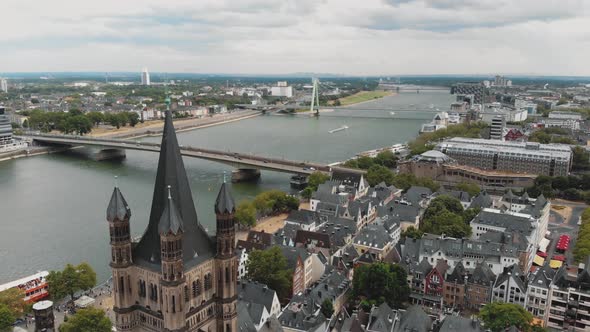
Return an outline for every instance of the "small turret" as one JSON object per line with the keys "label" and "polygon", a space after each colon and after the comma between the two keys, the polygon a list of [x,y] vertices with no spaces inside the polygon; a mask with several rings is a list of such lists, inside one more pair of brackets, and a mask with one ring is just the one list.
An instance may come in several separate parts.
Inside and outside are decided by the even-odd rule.
{"label": "small turret", "polygon": [[129,266],[132,262],[131,248],[130,227],[129,222],[131,215],[131,211],[118,186],[115,186],[107,209],[106,218],[109,223],[109,228],[111,251],[112,255],[111,264],[112,266],[123,267]]}
{"label": "small turret", "polygon": [[235,240],[235,221],[234,217],[235,209],[235,202],[228,186],[225,180],[225,174],[224,176],[224,180],[217,197],[215,204],[217,245],[217,257],[229,257],[234,254]]}
{"label": "small turret", "polygon": [[179,282],[184,280],[183,253],[182,243],[183,237],[183,222],[179,212],[172,198],[171,191],[171,186],[168,186],[168,198],[165,203],[162,215],[158,224],[158,230],[160,235],[162,271],[162,279],[169,282]]}

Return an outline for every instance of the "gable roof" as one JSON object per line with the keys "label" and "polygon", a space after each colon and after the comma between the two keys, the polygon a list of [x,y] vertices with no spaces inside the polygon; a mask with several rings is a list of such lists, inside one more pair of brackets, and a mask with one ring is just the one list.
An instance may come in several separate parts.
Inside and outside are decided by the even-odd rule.
{"label": "gable roof", "polygon": [[111,196],[109,204],[107,208],[107,220],[112,222],[116,220],[121,221],[131,218],[131,211],[126,201],[118,187],[115,187]]}
{"label": "gable roof", "polygon": [[149,268],[158,269],[161,262],[160,245],[160,239],[158,229],[158,225],[164,211],[168,195],[167,186],[171,186],[171,196],[178,210],[180,218],[184,221],[183,226],[184,231],[182,243],[183,253],[183,258],[185,269],[191,267],[198,262],[212,257],[215,253],[215,248],[212,240],[198,221],[192,194],[184,166],[170,112],[168,110],[165,114],[165,120],[154,189],[151,210],[147,228],[140,240],[133,249],[133,260],[140,264],[145,263]]}
{"label": "gable roof", "polygon": [[316,246],[322,248],[331,248],[331,243],[330,236],[324,233],[307,231],[303,230],[298,230],[295,237],[295,243],[300,243],[306,245],[312,241],[316,241]]}
{"label": "gable roof", "polygon": [[179,212],[175,205],[171,196],[169,196],[164,208],[162,215],[158,224],[158,230],[160,234],[177,234],[183,231],[183,222]]}
{"label": "gable roof", "polygon": [[260,283],[244,280],[238,280],[238,299],[241,300],[262,305],[266,308],[269,313],[272,311],[272,306],[275,296],[276,292],[272,289],[270,289],[267,285]]}
{"label": "gable roof", "polygon": [[468,282],[486,286],[492,286],[496,278],[495,274],[491,270],[487,263],[483,262],[476,265],[476,267],[473,272],[468,278]]}
{"label": "gable roof", "polygon": [[461,317],[460,316],[448,315],[444,319],[440,328],[438,332],[454,332],[458,331],[465,332],[484,332],[485,330],[481,323],[478,320]]}
{"label": "gable roof", "polygon": [[431,330],[432,324],[432,320],[424,311],[420,306],[416,305],[412,305],[402,314],[400,319],[399,324],[394,327],[394,331],[397,332],[413,331],[414,332],[427,332]]}

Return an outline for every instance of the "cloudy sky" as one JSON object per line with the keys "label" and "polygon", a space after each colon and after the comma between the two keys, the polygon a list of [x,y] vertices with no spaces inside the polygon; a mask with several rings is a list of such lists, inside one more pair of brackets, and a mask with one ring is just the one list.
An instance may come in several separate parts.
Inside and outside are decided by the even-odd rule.
{"label": "cloudy sky", "polygon": [[0,72],[33,71],[138,71],[145,66],[151,71],[170,72],[263,74],[306,72],[365,75],[428,74],[481,74],[498,73],[521,74],[590,75],[590,0],[99,0],[1,0]]}

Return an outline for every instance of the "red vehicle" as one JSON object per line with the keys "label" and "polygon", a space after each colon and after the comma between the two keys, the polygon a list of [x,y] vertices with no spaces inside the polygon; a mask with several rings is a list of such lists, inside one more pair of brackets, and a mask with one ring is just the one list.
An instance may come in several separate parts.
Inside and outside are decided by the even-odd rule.
{"label": "red vehicle", "polygon": [[569,249],[570,237],[571,236],[565,235],[561,235],[558,240],[557,244],[556,245],[556,250],[563,253]]}
{"label": "red vehicle", "polygon": [[26,277],[1,285],[0,286],[0,292],[12,288],[19,288],[25,292],[25,296],[23,300],[28,303],[34,303],[43,299],[49,296],[48,287],[47,283],[46,278],[50,273],[46,271],[42,271],[33,275]]}

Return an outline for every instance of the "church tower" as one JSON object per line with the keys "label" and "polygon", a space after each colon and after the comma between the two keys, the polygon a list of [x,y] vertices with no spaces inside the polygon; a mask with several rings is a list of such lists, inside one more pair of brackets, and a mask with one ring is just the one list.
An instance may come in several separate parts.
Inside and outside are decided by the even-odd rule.
{"label": "church tower", "polygon": [[225,174],[223,182],[215,203],[216,225],[217,226],[216,235],[217,250],[215,259],[217,268],[218,280],[217,292],[219,300],[217,314],[217,332],[233,332],[237,331],[237,274],[238,262],[235,253],[235,221],[234,217],[235,209],[235,203],[230,191],[225,181]]}
{"label": "church tower", "polygon": [[[130,275],[131,267],[133,262],[132,257],[132,245],[130,235],[130,223],[131,211],[118,186],[115,186],[107,210],[106,217],[109,224],[109,228],[111,252],[111,260],[110,265],[112,269],[114,296],[114,303],[115,307],[125,307],[131,305],[132,297],[130,283],[131,278]],[[129,320],[128,314],[122,314],[119,318],[125,321]]]}
{"label": "church tower", "polygon": [[216,238],[211,238],[198,220],[194,202],[172,120],[171,112],[167,110],[166,114],[150,213],[147,227],[138,242],[131,240],[129,225],[131,212],[119,189],[115,187],[107,212],[111,238],[114,309],[117,330],[125,332],[155,331],[172,332],[237,332],[237,259],[234,252],[235,244],[234,200],[225,181],[218,195],[215,205],[217,231]]}

